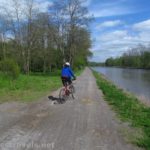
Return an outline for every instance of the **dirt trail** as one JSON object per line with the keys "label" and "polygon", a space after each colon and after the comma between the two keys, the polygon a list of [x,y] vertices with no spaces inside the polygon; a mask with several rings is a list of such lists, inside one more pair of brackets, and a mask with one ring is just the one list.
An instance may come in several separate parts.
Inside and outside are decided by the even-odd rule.
{"label": "dirt trail", "polygon": [[[76,100],[69,100],[63,104],[53,104],[51,100],[46,97],[42,100],[38,102],[30,104],[6,103],[0,105],[0,149],[3,150],[63,150],[138,150],[138,148],[126,142],[120,132],[122,127],[121,123],[117,120],[115,115],[110,109],[102,97],[101,91],[97,88],[95,79],[90,69],[86,68],[82,74],[77,80],[75,84],[76,90]],[[57,98],[59,90],[55,92],[54,91],[53,96]]]}

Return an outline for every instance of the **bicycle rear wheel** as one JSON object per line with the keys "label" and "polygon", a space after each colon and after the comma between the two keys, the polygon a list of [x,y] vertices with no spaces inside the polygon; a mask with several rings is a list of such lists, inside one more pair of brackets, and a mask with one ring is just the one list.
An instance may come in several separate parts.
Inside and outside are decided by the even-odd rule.
{"label": "bicycle rear wheel", "polygon": [[62,100],[67,100],[68,99],[68,95],[66,95],[66,90],[63,88],[62,88],[59,93],[59,98],[62,102]]}

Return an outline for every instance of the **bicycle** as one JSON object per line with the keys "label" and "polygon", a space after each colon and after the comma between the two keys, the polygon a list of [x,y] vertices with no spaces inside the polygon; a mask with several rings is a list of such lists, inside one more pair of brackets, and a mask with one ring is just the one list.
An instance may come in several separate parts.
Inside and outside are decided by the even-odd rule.
{"label": "bicycle", "polygon": [[64,87],[63,85],[63,88],[60,90],[59,95],[59,99],[61,100],[65,100],[66,102],[67,98],[68,100],[70,96],[74,99],[75,99],[74,95],[75,91],[75,88],[72,82],[70,85],[67,81]]}

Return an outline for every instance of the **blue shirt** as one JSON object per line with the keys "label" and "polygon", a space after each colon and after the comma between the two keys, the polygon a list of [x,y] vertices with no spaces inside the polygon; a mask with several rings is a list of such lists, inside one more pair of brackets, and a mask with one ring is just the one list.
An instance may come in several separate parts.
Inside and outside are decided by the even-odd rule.
{"label": "blue shirt", "polygon": [[74,77],[74,74],[71,68],[69,67],[63,67],[61,74],[62,77],[70,77],[68,78]]}

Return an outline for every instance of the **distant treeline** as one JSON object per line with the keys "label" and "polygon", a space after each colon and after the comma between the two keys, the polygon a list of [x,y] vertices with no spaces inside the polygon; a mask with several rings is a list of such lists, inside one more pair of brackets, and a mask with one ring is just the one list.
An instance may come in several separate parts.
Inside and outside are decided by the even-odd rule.
{"label": "distant treeline", "polygon": [[105,66],[105,63],[97,62],[88,62],[88,65],[91,66]]}
{"label": "distant treeline", "polygon": [[[65,61],[69,61],[73,67],[78,67],[82,66],[87,65],[87,57],[91,55],[89,49],[91,46],[91,41],[89,28],[89,24],[92,18],[88,16],[88,11],[86,7],[83,7],[81,0],[54,0],[52,5],[48,6],[47,12],[40,12],[35,3],[35,0],[25,0],[25,4],[23,0],[12,0],[12,4],[11,9],[7,9],[5,6],[1,7],[2,12],[4,12],[0,14],[0,62],[6,59],[8,60],[3,62],[9,62],[8,59],[14,60],[19,66],[22,72],[27,74],[32,71],[33,72],[46,72],[55,69],[60,69]],[[22,8],[22,4],[24,4],[26,9]]]}
{"label": "distant treeline", "polygon": [[125,53],[120,57],[116,58],[109,58],[105,61],[105,65],[107,66],[111,66],[126,67],[137,68],[150,69],[150,46],[146,47],[142,45],[141,45],[137,46],[137,47],[130,50]]}

